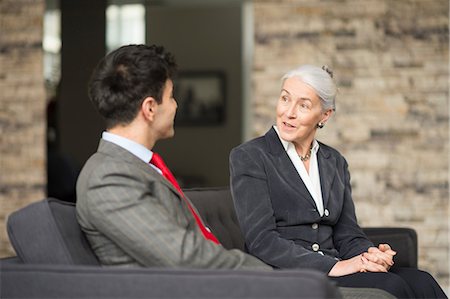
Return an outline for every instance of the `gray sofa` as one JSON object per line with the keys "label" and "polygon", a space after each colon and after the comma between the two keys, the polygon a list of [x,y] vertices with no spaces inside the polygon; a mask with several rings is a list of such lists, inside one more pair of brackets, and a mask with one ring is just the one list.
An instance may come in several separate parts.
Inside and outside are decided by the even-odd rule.
{"label": "gray sofa", "polygon": [[[74,204],[49,198],[32,204],[10,215],[7,224],[9,239],[18,256],[1,260],[0,283],[0,298],[186,298],[339,298],[340,294],[335,286],[329,281],[325,275],[311,270],[281,271],[268,272],[257,271],[141,268],[100,267],[98,262],[76,220]],[[228,188],[186,189],[186,193],[191,199],[205,221],[226,248],[234,248],[245,249],[244,241],[235,214],[230,192]],[[396,265],[417,267],[417,237],[413,230],[405,228],[371,228],[365,230],[376,243],[381,240],[391,243],[399,252],[396,261]]]}
{"label": "gray sofa", "polygon": [[[244,241],[235,212],[230,190],[227,186],[217,188],[199,188],[186,190],[185,192],[192,201],[204,220],[226,248],[237,248],[245,251],[245,246]],[[417,235],[414,229],[402,227],[363,227],[363,230],[370,240],[376,245],[383,243],[388,243],[397,251],[394,267],[418,267],[418,250]]]}

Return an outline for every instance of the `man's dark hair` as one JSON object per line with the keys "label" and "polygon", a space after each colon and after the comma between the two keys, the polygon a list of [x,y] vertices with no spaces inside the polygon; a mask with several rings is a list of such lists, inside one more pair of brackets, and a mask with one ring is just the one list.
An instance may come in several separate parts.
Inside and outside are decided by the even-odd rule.
{"label": "man's dark hair", "polygon": [[119,124],[129,124],[136,116],[140,106],[145,98],[152,97],[160,104],[162,100],[162,96],[165,84],[168,79],[172,79],[175,75],[177,70],[177,66],[173,55],[165,50],[162,46],[132,45],[127,45],[119,48],[105,56],[99,63],[95,69],[90,80],[88,89],[89,97],[94,105],[106,122],[106,127],[109,128]]}

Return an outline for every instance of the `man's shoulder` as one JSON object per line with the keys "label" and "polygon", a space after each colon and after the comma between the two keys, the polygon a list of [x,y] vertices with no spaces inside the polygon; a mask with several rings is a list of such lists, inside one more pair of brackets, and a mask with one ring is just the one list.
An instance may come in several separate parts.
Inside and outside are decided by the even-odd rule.
{"label": "man's shoulder", "polygon": [[79,181],[85,183],[85,187],[91,187],[97,184],[102,184],[105,180],[110,181],[119,180],[123,182],[125,179],[130,181],[139,182],[149,181],[153,177],[159,175],[152,168],[150,165],[135,157],[126,157],[119,155],[112,155],[100,152],[95,152],[87,161],[80,172]]}
{"label": "man's shoulder", "polygon": [[139,197],[152,179],[151,171],[151,167],[144,164],[140,166],[138,162],[129,161],[116,156],[100,152],[95,152],[87,161],[83,167],[78,178],[76,186],[77,205],[76,205],[79,221],[82,227],[90,227],[89,223],[95,215],[92,215],[92,211],[105,208],[107,207],[106,202],[119,204],[128,198]]}
{"label": "man's shoulder", "polygon": [[80,173],[80,178],[85,176],[90,177],[95,174],[99,174],[104,172],[112,171],[117,168],[117,164],[121,164],[125,162],[100,152],[96,152],[87,160]]}
{"label": "man's shoulder", "polygon": [[102,140],[97,151],[88,159],[82,169],[80,176],[85,176],[83,175],[91,176],[94,174],[123,173],[129,172],[132,173],[140,173],[139,169],[145,168],[147,167],[146,163],[141,160],[130,152],[123,148],[110,142]]}
{"label": "man's shoulder", "polygon": [[96,152],[87,160],[80,173],[77,180],[76,190],[77,196],[77,201],[79,201],[86,197],[86,193],[90,190],[94,190],[101,187],[105,188],[113,185],[121,180],[125,177],[137,183],[147,177],[145,175],[144,167],[125,159],[116,156],[101,152]]}

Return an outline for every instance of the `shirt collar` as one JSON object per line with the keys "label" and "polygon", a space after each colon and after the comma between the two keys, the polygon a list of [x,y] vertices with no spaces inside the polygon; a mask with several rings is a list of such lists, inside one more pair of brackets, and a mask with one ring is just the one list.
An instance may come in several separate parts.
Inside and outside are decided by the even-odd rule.
{"label": "shirt collar", "polygon": [[125,149],[142,160],[146,163],[149,163],[153,155],[153,152],[142,145],[134,141],[124,137],[108,132],[104,131],[102,134],[102,139],[115,144]]}
{"label": "shirt collar", "polygon": [[[276,125],[273,126],[273,127],[279,138],[282,144],[285,151],[289,151],[287,150],[291,147],[294,147],[294,144],[281,138],[279,131]],[[319,143],[314,138],[313,143],[312,152],[316,155],[319,148]]]}

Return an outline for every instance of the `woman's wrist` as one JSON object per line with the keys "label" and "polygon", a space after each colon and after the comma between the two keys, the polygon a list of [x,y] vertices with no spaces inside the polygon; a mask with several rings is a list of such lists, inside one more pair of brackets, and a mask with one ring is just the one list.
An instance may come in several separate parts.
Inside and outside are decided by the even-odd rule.
{"label": "woman's wrist", "polygon": [[333,267],[328,274],[330,276],[334,277],[347,275],[360,272],[364,272],[366,271],[363,266],[362,255],[359,255],[352,258],[351,259],[338,261]]}

